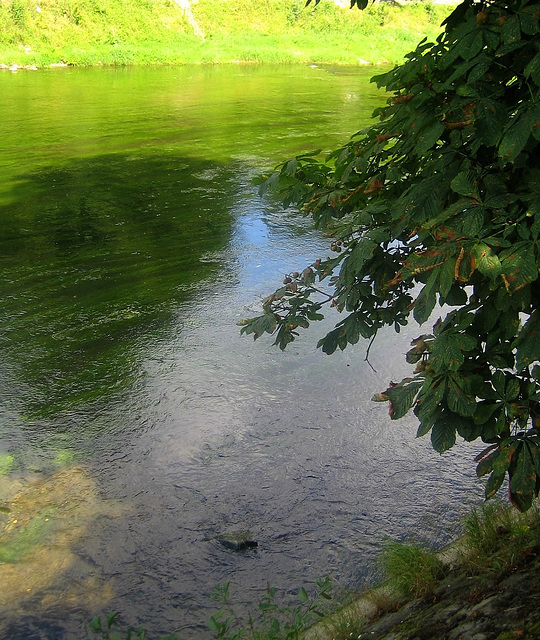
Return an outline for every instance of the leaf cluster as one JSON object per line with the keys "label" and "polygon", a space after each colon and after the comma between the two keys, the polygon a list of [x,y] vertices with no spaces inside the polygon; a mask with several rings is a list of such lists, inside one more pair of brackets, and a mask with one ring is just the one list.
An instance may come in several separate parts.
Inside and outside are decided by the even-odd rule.
{"label": "leaf cluster", "polygon": [[329,578],[319,578],[316,582],[317,591],[311,597],[303,587],[298,592],[298,604],[293,606],[284,606],[279,604],[277,600],[277,591],[275,587],[269,587],[258,605],[258,615],[254,618],[251,614],[247,623],[243,623],[242,619],[235,611],[230,602],[229,582],[216,585],[212,598],[221,602],[222,606],[209,620],[209,628],[219,640],[239,640],[243,639],[260,640],[299,640],[307,628],[326,615],[323,604],[333,599],[329,592],[331,585]]}
{"label": "leaf cluster", "polygon": [[373,123],[323,160],[308,153],[282,164],[262,181],[261,190],[275,189],[287,206],[294,204],[332,235],[331,255],[286,278],[283,287],[265,300],[262,316],[244,321],[242,331],[258,337],[266,332],[274,334],[281,349],[297,337],[297,329],[320,317],[323,305],[331,305],[345,316],[318,344],[327,355],[365,339],[372,339],[383,326],[393,326],[397,332],[413,318],[422,325],[438,310],[442,315],[431,331],[414,340],[406,360],[416,367],[410,376],[374,397],[389,402],[390,417],[397,420],[412,409],[419,420],[418,436],[430,433],[433,446],[440,454],[454,446],[458,436],[468,441],[481,440],[490,446],[478,460],[478,475],[489,475],[485,496],[494,496],[508,475],[511,501],[520,509],[527,510],[540,489],[540,323],[538,275],[540,264],[540,5],[533,0],[475,2],[464,0],[446,20],[444,32],[432,43],[423,41],[401,66],[372,79],[391,94],[385,105],[375,111]]}

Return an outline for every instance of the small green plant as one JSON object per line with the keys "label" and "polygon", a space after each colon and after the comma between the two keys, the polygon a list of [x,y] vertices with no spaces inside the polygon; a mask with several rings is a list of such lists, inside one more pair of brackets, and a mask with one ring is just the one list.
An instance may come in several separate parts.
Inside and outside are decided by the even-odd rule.
{"label": "small green plant", "polygon": [[[135,629],[130,627],[123,633],[112,629],[116,623],[118,612],[112,611],[107,616],[104,622],[98,617],[93,618],[89,624],[90,630],[101,635],[102,640],[147,640],[148,636],[146,631],[141,625]],[[178,640],[177,634],[169,634],[171,635],[162,636],[160,640]]]}
{"label": "small green plant", "polygon": [[255,619],[251,614],[246,622],[236,613],[230,602],[229,582],[217,585],[212,595],[213,599],[220,601],[223,606],[209,619],[209,628],[219,640],[238,640],[242,639],[259,640],[299,640],[306,629],[317,621],[325,616],[323,603],[333,598],[328,594],[331,584],[329,578],[316,580],[318,592],[312,598],[303,587],[298,592],[299,605],[293,606],[281,606],[276,601],[277,590],[273,587],[269,587],[266,593],[261,599],[258,606],[258,615]]}
{"label": "small green plant", "polygon": [[430,594],[437,583],[444,574],[444,568],[441,561],[434,552],[426,550],[415,544],[407,544],[396,542],[389,542],[381,553],[380,560],[384,571],[393,586],[400,592],[407,596],[418,597],[424,597]]}

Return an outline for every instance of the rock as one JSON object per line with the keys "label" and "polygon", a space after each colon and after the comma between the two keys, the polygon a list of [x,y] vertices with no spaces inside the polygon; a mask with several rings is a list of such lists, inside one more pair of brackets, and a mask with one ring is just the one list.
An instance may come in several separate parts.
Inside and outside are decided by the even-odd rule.
{"label": "rock", "polygon": [[254,549],[258,547],[258,542],[251,538],[251,533],[247,530],[243,530],[239,531],[234,531],[222,535],[217,538],[218,542],[224,547],[233,551],[245,551]]}

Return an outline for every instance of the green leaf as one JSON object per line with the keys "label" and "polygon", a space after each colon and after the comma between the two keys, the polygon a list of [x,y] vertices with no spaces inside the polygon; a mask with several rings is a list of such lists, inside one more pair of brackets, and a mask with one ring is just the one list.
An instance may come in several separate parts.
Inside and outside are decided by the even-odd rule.
{"label": "green leaf", "polygon": [[465,417],[473,417],[476,411],[476,401],[474,396],[465,392],[457,382],[453,379],[448,379],[448,385],[447,402],[450,409],[459,415]]}
{"label": "green leaf", "polygon": [[434,291],[424,286],[415,303],[414,310],[414,318],[420,325],[428,320],[436,304],[436,296]]}
{"label": "green leaf", "polygon": [[498,454],[498,449],[488,455],[483,457],[479,462],[476,469],[476,473],[478,477],[482,477],[493,471],[494,460],[495,460]]}
{"label": "green leaf", "polygon": [[101,618],[99,617],[94,617],[89,623],[90,630],[96,633],[101,632],[102,628]]}
{"label": "green leaf", "polygon": [[368,238],[362,238],[356,245],[349,254],[343,261],[340,273],[340,278],[346,286],[350,286],[355,280],[367,260],[371,259],[374,251],[378,245],[372,240]]}
{"label": "green leaf", "polygon": [[458,223],[461,228],[461,235],[471,237],[475,237],[479,235],[483,228],[485,215],[484,214],[484,208],[481,206],[473,205],[461,216],[456,221],[456,228],[459,228]]}
{"label": "green leaf", "polygon": [[466,60],[471,60],[479,54],[483,44],[483,38],[482,33],[479,29],[478,31],[474,31],[460,41],[458,48],[459,54]]}
{"label": "green leaf", "polygon": [[325,337],[320,340],[317,345],[318,348],[322,348],[322,351],[328,355],[330,355],[335,352],[338,347],[339,343],[339,339],[342,332],[341,328],[336,328],[328,333]]}
{"label": "green leaf", "polygon": [[540,52],[538,52],[526,66],[525,65],[524,74],[527,78],[531,77],[534,83],[538,86],[540,86]]}
{"label": "green leaf", "polygon": [[306,588],[301,587],[299,591],[298,596],[301,602],[307,602],[309,599],[309,597],[305,589]]}
{"label": "green leaf", "polygon": [[485,493],[486,499],[493,497],[498,491],[502,485],[504,481],[506,474],[498,474],[493,472],[487,482],[485,489]]}
{"label": "green leaf", "polygon": [[430,345],[430,351],[431,355],[430,359],[431,365],[439,370],[445,367],[450,370],[457,371],[461,366],[465,359],[464,352],[472,350],[476,347],[476,339],[466,334],[447,332],[440,333]]}
{"label": "green leaf", "polygon": [[520,390],[520,382],[515,378],[513,378],[508,381],[505,392],[505,400],[509,402],[514,400],[518,397]]}
{"label": "green leaf", "polygon": [[481,427],[475,423],[474,416],[472,419],[461,416],[454,413],[448,412],[448,419],[454,426],[459,436],[468,442],[471,442],[477,439],[481,436]]}
{"label": "green leaf", "polygon": [[490,67],[491,66],[491,62],[490,58],[486,57],[473,67],[469,74],[466,81],[470,84],[474,83],[478,80],[482,79]]}
{"label": "green leaf", "polygon": [[115,611],[111,611],[107,616],[106,621],[106,626],[108,627],[106,628],[110,630],[112,626],[113,626],[118,615],[118,612]]}
{"label": "green leaf", "polygon": [[427,283],[423,288],[415,301],[413,314],[416,321],[421,324],[428,320],[436,304],[436,295],[435,284],[438,277],[439,271],[440,268],[436,267],[432,271]]}
{"label": "green leaf", "polygon": [[537,476],[540,478],[540,448],[536,443],[529,440],[528,443],[529,449]]}
{"label": "green leaf", "polygon": [[353,313],[346,318],[343,322],[338,325],[342,328],[343,333],[349,344],[356,344],[360,337],[369,338],[373,336],[376,330],[373,326],[368,325],[365,319],[365,315],[361,313]]}
{"label": "green leaf", "polygon": [[492,403],[478,402],[477,404],[475,413],[473,417],[476,424],[483,425],[489,421],[492,417],[495,411],[503,407],[503,403]]}
{"label": "green leaf", "polygon": [[499,475],[504,475],[508,470],[512,461],[516,448],[513,444],[509,444],[502,447],[496,456],[493,463],[493,471]]}
{"label": "green leaf", "polygon": [[453,306],[461,306],[467,303],[468,298],[467,293],[462,286],[455,282],[450,289],[445,299],[445,304]]}
{"label": "green leaf", "polygon": [[253,334],[255,340],[265,333],[272,333],[276,330],[277,323],[276,316],[272,313],[265,313],[264,315],[248,320],[242,323],[241,334]]}
{"label": "green leaf", "polygon": [[475,130],[479,141],[488,146],[496,145],[500,141],[501,135],[508,118],[506,111],[502,105],[495,100],[483,99],[477,103],[477,117],[474,124]]}
{"label": "green leaf", "polygon": [[430,421],[426,421],[428,422],[421,422],[417,430],[416,437],[417,438],[419,438],[425,436],[432,429],[434,422]]}
{"label": "green leaf", "polygon": [[511,251],[506,249],[504,257],[501,259],[502,275],[507,289],[510,293],[514,293],[525,286],[538,278],[538,267],[536,263],[535,255],[531,246],[528,242],[526,246],[522,246]]}
{"label": "green leaf", "polygon": [[504,373],[499,370],[495,371],[492,377],[492,383],[494,388],[502,399],[504,397],[506,386],[506,379]]}
{"label": "green leaf", "polygon": [[540,361],[540,310],[535,310],[531,315],[519,333],[513,345],[517,348],[516,359],[516,368],[520,371],[535,362]]}
{"label": "green leaf", "polygon": [[222,611],[221,611],[216,614],[210,617],[208,621],[208,626],[211,631],[216,634],[220,633],[222,626],[222,625],[218,620],[217,618],[218,614],[222,613]]}
{"label": "green leaf", "polygon": [[477,175],[471,171],[465,171],[460,173],[452,180],[451,185],[452,190],[457,193],[464,196],[473,196],[477,197],[478,190]]}
{"label": "green leaf", "polygon": [[433,426],[431,434],[431,440],[433,448],[439,453],[442,453],[450,449],[456,442],[456,431],[453,425],[443,417],[437,421]]}
{"label": "green leaf", "polygon": [[499,147],[499,155],[503,160],[515,162],[516,158],[524,148],[532,132],[533,127],[538,128],[540,117],[540,105],[533,105],[529,110],[521,113],[507,131],[504,136]]}
{"label": "green leaf", "polygon": [[530,35],[537,35],[539,30],[538,25],[538,6],[531,6],[525,7],[523,11],[519,13],[519,16],[521,28],[524,33]]}
{"label": "green leaf", "polygon": [[418,141],[415,147],[415,153],[418,155],[423,155],[439,140],[445,130],[445,128],[443,124],[439,122],[435,122],[420,133],[417,139]]}
{"label": "green leaf", "polygon": [[491,307],[484,305],[478,309],[475,315],[474,327],[481,335],[486,334],[497,324],[500,313]]}
{"label": "green leaf", "polygon": [[479,272],[493,280],[502,272],[502,266],[500,260],[491,247],[482,242],[475,244],[471,252],[475,259],[477,268]]}
{"label": "green leaf", "polygon": [[525,510],[529,508],[534,497],[537,477],[532,457],[529,448],[528,443],[524,442],[517,454],[517,459],[515,467],[510,479],[510,485],[511,497],[513,501],[520,510]]}
{"label": "green leaf", "polygon": [[416,380],[406,379],[397,385],[390,387],[382,394],[389,399],[390,403],[389,411],[391,419],[395,420],[404,416],[411,408],[422,385],[422,382]]}
{"label": "green leaf", "polygon": [[450,291],[451,288],[454,282],[455,272],[455,268],[456,258],[452,257],[447,259],[440,269],[439,286],[439,292],[442,299],[441,305],[443,304]]}
{"label": "green leaf", "polygon": [[515,14],[508,17],[505,22],[501,30],[501,35],[503,40],[505,44],[512,44],[520,39],[520,24],[518,15]]}
{"label": "green leaf", "polygon": [[446,380],[438,378],[432,379],[427,378],[423,386],[421,392],[418,397],[414,411],[415,415],[420,419],[422,423],[432,425],[435,417],[439,411],[441,402],[446,392]]}

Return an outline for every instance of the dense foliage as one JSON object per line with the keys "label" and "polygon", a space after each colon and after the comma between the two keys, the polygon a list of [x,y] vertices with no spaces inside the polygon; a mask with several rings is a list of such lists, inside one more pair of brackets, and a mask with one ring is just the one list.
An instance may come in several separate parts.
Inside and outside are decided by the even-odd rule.
{"label": "dense foliage", "polygon": [[475,2],[464,0],[445,21],[445,30],[435,43],[422,42],[403,65],[373,79],[393,94],[374,115],[376,121],[322,161],[310,153],[286,162],[263,181],[262,189],[277,188],[287,205],[297,204],[321,226],[331,230],[333,255],[285,278],[284,286],[264,301],[262,316],[244,321],[242,331],[257,337],[268,331],[282,349],[297,336],[297,330],[322,317],[321,308],[328,303],[346,315],[318,345],[328,354],[374,336],[381,327],[392,324],[397,332],[412,316],[421,325],[440,312],[431,332],[414,339],[406,360],[416,367],[410,376],[377,395],[376,400],[389,401],[391,419],[398,419],[412,409],[420,422],[418,437],[430,433],[434,449],[441,453],[453,447],[458,436],[468,441],[480,439],[489,445],[478,458],[477,475],[488,475],[486,497],[492,497],[508,475],[511,500],[520,510],[527,510],[540,489],[540,291],[538,286],[540,219],[540,5],[531,0]]}

